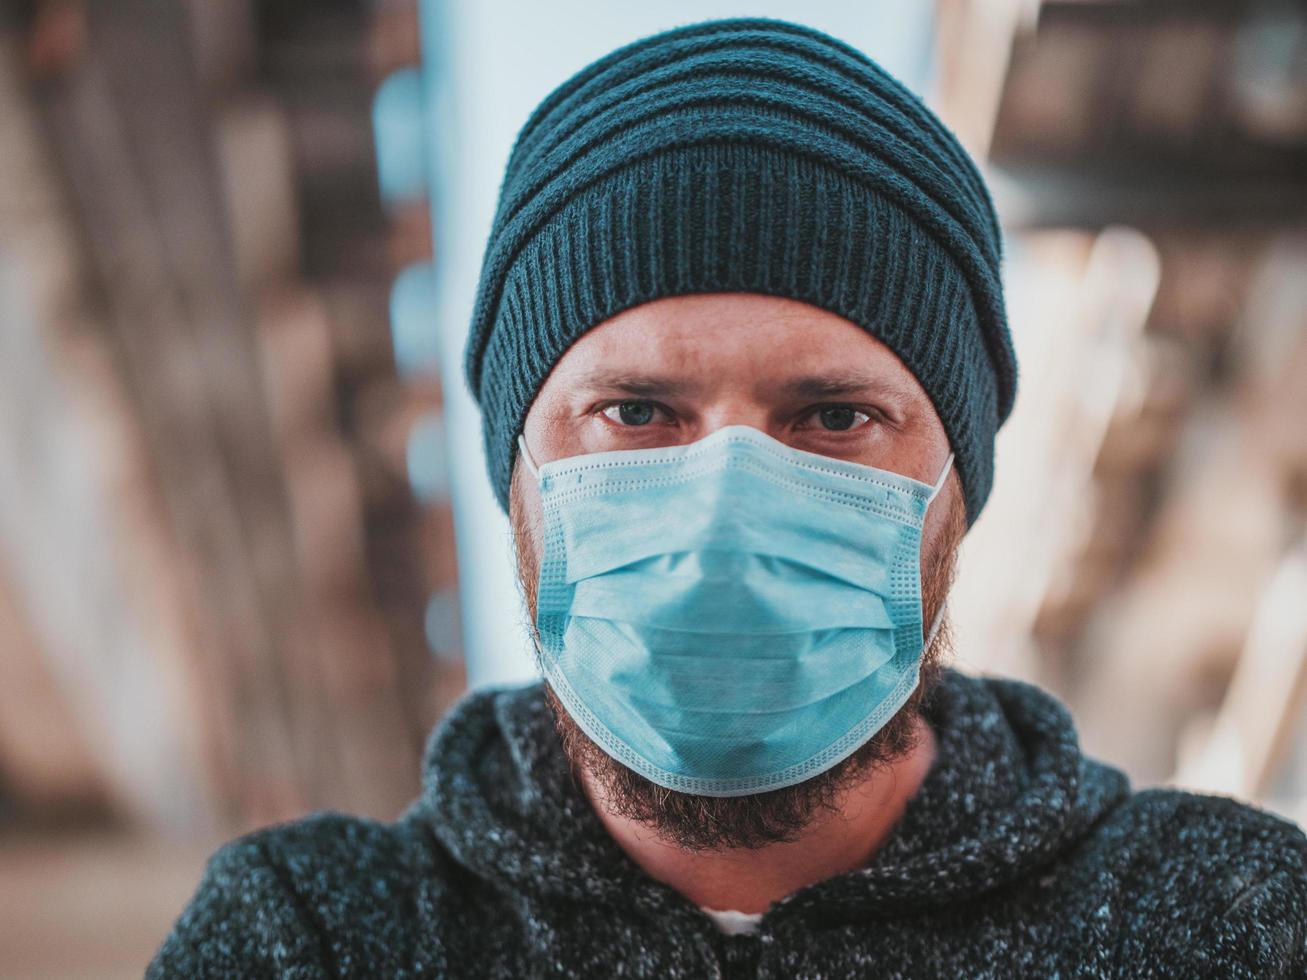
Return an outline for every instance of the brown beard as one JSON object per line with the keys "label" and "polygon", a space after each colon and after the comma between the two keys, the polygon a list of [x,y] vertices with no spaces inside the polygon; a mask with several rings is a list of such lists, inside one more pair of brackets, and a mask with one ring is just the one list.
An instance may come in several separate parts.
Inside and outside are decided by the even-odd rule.
{"label": "brown beard", "polygon": [[[886,770],[918,746],[920,708],[937,684],[952,646],[950,624],[945,614],[930,647],[923,653],[918,686],[894,716],[855,752],[835,766],[797,785],[739,797],[712,797],[671,790],[658,785],[613,759],[580,729],[546,681],[545,690],[563,748],[575,775],[586,772],[600,791],[605,809],[615,816],[636,821],[652,829],[662,840],[691,852],[762,848],[767,845],[792,841],[822,813],[836,811],[845,792],[876,769]],[[952,502],[943,529],[921,560],[923,623],[930,624],[943,604],[954,578],[959,544],[967,529],[963,498],[956,485],[953,492],[939,496]],[[521,516],[520,465],[515,467],[510,492],[510,511],[520,583],[532,624],[535,620],[539,554],[537,531]],[[949,483],[956,484],[956,474],[950,474]]]}

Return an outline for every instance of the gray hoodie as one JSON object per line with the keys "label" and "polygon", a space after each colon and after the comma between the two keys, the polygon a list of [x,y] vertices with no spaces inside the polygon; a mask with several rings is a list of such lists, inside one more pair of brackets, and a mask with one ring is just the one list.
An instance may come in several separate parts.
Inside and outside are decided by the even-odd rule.
{"label": "gray hoodie", "polygon": [[1082,756],[1069,714],[1053,697],[1027,684],[948,673],[925,707],[938,739],[938,760],[886,843],[865,868],[805,887],[770,908],[756,935],[726,936],[690,901],[644,874],[608,837],[568,770],[539,687],[467,695],[433,734],[426,752],[423,795],[391,825],[330,813],[259,831],[224,846],[211,860],[196,895],[151,963],[147,977],[525,977],[796,978],[1307,977],[1307,838],[1293,824],[1227,799],[1157,789],[1133,794],[1121,772]]}

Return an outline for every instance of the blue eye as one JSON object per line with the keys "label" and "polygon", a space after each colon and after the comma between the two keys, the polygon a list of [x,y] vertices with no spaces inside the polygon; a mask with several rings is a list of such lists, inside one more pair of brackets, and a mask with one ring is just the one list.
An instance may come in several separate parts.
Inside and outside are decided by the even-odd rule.
{"label": "blue eye", "polygon": [[603,410],[603,414],[612,420],[626,426],[645,426],[654,420],[656,408],[652,402],[639,400],[627,400],[608,407]]}
{"label": "blue eye", "polygon": [[868,414],[850,406],[833,405],[824,407],[819,410],[818,414],[822,427],[830,431],[846,431],[864,424],[871,419]]}

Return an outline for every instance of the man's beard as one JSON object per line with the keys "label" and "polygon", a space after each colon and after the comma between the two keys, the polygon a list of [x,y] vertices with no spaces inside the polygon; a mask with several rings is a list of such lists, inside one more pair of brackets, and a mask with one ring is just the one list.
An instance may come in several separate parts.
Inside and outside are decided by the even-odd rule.
{"label": "man's beard", "polygon": [[[615,816],[634,820],[650,828],[660,839],[691,852],[757,848],[794,840],[822,813],[836,812],[846,791],[866,778],[874,770],[886,770],[918,747],[921,707],[938,682],[952,647],[950,625],[945,614],[929,647],[923,651],[919,683],[902,707],[865,743],[837,765],[796,785],[738,797],[712,797],[665,789],[610,757],[577,725],[546,681],[545,691],[565,753],[575,774],[587,773],[601,794],[604,808]],[[938,539],[921,558],[923,623],[930,624],[941,609],[953,581],[959,545],[968,528],[961,493],[938,496],[953,501]],[[520,584],[532,623],[535,619],[539,553],[536,529],[528,526],[521,513],[518,465],[513,472],[510,513]]]}

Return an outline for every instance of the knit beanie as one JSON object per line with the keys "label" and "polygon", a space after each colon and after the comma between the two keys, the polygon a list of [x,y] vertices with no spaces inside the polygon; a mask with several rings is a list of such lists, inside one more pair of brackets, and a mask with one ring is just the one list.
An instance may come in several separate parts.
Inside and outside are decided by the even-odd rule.
{"label": "knit beanie", "polygon": [[481,407],[490,479],[505,510],[517,440],[531,403],[552,367],[579,336],[623,310],[665,296],[715,292],[755,292],[805,301],[859,325],[894,351],[928,394],[948,435],[964,494],[969,525],[978,517],[992,486],[994,436],[1012,408],[1017,374],[1000,279],[1001,234],[989,192],[973,162],[949,130],[915,95],[857,49],[812,28],[770,18],[735,18],[677,27],[623,46],[578,72],[545,98],[525,123],[511,152],[483,262],[466,355],[467,380]]}

